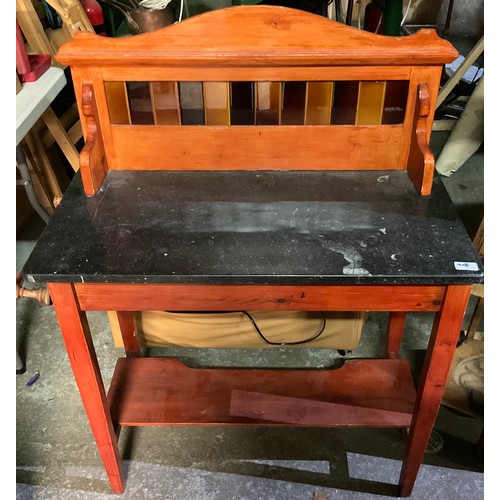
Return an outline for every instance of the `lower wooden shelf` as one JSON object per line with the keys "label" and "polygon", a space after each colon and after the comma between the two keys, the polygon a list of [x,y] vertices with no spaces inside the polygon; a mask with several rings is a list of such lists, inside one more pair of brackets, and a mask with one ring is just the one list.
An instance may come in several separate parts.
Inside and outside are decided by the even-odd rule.
{"label": "lower wooden shelf", "polygon": [[408,363],[398,359],[350,360],[337,369],[231,369],[191,368],[173,358],[119,358],[108,393],[108,399],[114,424],[124,426],[211,425],[300,426],[315,427],[346,426],[409,427],[416,395]]}

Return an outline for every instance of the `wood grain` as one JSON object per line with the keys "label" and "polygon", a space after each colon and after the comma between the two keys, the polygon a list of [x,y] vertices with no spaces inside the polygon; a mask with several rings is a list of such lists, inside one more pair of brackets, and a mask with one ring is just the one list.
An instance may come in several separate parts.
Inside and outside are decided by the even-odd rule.
{"label": "wood grain", "polygon": [[120,425],[237,425],[250,424],[258,426],[288,425],[323,426],[349,426],[372,425],[378,427],[408,427],[415,399],[415,391],[408,363],[400,360],[354,360],[337,369],[299,370],[189,368],[179,360],[166,358],[120,358],[117,364],[108,395],[113,421]]}
{"label": "wood grain", "polygon": [[[48,285],[77,383],[114,493],[123,492],[124,478],[116,440],[120,425],[241,425],[362,425],[411,427],[400,480],[402,496],[409,496],[436,416],[471,286],[309,286],[86,283]],[[366,32],[301,10],[267,6],[221,8],[147,34],[111,39],[81,32],[61,47],[56,60],[70,66],[86,143],[80,155],[80,167],[86,195],[96,193],[110,169],[171,169],[406,170],[421,195],[431,193],[433,162],[428,147],[443,65],[456,59],[459,53],[433,30],[424,29],[411,36],[389,37]],[[338,370],[275,370],[191,369],[174,360],[141,358],[132,313],[141,310],[210,311],[231,310],[390,311],[386,360],[354,360]],[[85,315],[86,310],[117,311],[127,357],[119,360],[107,399]],[[407,311],[438,312],[416,398],[408,365],[397,358]],[[254,125],[229,126],[228,82],[256,82]],[[150,89],[151,125],[134,125],[125,86],[140,82]],[[392,102],[385,89],[401,89],[390,82],[403,82],[407,99],[403,124],[379,124],[395,119],[384,114],[383,99]],[[201,102],[191,109],[186,104],[186,90],[198,88]],[[327,117],[332,85],[335,81],[334,111]],[[370,105],[359,107],[356,127],[357,95]],[[201,94],[204,85],[206,102],[204,110]]]}
{"label": "wood grain", "polygon": [[141,357],[141,351],[139,341],[137,335],[137,331],[133,312],[125,311],[116,311],[119,328],[122,338],[125,351],[127,357]]}
{"label": "wood grain", "polygon": [[114,430],[103,383],[86,316],[79,308],[73,286],[65,283],[48,283],[49,290],[65,344],[69,359],[80,394],[105,468],[113,493],[123,493],[125,483],[121,459],[118,448],[116,435]]}
{"label": "wood grain", "polygon": [[386,355],[390,358],[397,358],[399,353],[402,339],[403,332],[407,314],[406,312],[393,312],[395,311],[389,313],[389,324],[387,338]]}
{"label": "wood grain", "polygon": [[95,105],[94,93],[92,84],[84,84],[82,90],[82,110],[85,118],[86,136],[86,142],[80,153],[80,169],[85,192],[88,195],[94,195],[98,190],[107,174],[108,168],[105,149],[101,134],[99,117]]}
{"label": "wood grain", "polygon": [[112,124],[116,124],[127,125],[131,123],[130,112],[126,86],[124,81],[104,81],[110,120]]}
{"label": "wood grain", "polygon": [[459,55],[450,43],[438,37],[434,29],[424,29],[410,36],[390,37],[377,35],[300,10],[268,6],[242,6],[224,9],[219,9],[199,15],[154,32],[121,39],[101,37],[85,33],[77,33],[72,41],[62,46],[56,59],[63,64],[79,64],[120,66],[124,62],[120,56],[123,52],[127,52],[126,64],[145,67],[155,65],[204,66],[254,66],[265,60],[266,66],[284,65],[310,65],[314,66],[335,65],[401,65],[426,64],[441,65],[453,61]]}
{"label": "wood grain", "polygon": [[448,375],[464,317],[470,293],[471,286],[449,286],[440,312],[436,315],[424,363],[419,379],[417,399],[407,442],[407,446],[400,477],[401,496],[410,496],[421,462],[424,455],[427,443],[432,431],[445,388]]}
{"label": "wood grain", "polygon": [[[246,81],[269,82],[296,81],[357,81],[361,80],[372,81],[408,80],[412,73],[413,66],[350,66],[347,72],[344,66],[282,66],[278,67],[266,66],[264,59],[259,64],[251,67],[189,67],[175,66],[166,68],[160,65],[146,67],[125,65],[127,61],[123,61],[124,66],[107,66],[99,67],[100,74],[104,81],[166,81],[204,81]],[[86,66],[76,66],[80,68],[89,68]]]}
{"label": "wood grain", "polygon": [[427,130],[427,122],[430,112],[430,107],[429,86],[425,83],[420,83],[418,87],[418,98],[416,102],[416,108],[414,116],[414,125],[412,128],[412,139],[410,149],[408,164],[408,174],[418,192],[423,196],[430,195],[432,188],[432,184],[434,172],[434,156],[429,145]]}
{"label": "wood grain", "polygon": [[75,287],[81,308],[85,310],[118,310],[123,311],[156,310],[186,311],[201,310],[299,310],[358,311],[362,310],[383,311],[438,311],[446,287],[442,286],[343,286],[231,285],[141,284],[102,284],[76,283]]}
{"label": "wood grain", "polygon": [[334,82],[316,82],[307,82],[307,88],[304,125],[329,125],[330,123],[334,86]]}
{"label": "wood grain", "polygon": [[181,125],[180,104],[178,86],[178,82],[151,82],[151,95],[155,120],[155,124],[160,125]]}
{"label": "wood grain", "polygon": [[225,169],[246,170],[270,169],[299,170],[352,170],[356,169],[377,170],[393,170],[400,169],[398,162],[403,131],[403,125],[367,126],[324,126],[320,125],[302,126],[241,126],[235,127],[213,126],[132,126],[112,126],[110,130],[115,155],[108,155],[109,168],[113,170],[182,170]]}

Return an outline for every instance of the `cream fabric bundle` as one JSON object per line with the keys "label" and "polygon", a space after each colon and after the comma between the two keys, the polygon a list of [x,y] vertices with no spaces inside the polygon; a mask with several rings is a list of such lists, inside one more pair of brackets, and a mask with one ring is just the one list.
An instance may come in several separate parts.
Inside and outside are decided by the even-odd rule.
{"label": "cream fabric bundle", "polygon": [[[161,311],[146,311],[135,313],[136,327],[139,340],[142,346],[167,346],[237,348],[265,348],[274,347],[263,340],[248,317],[242,312],[192,313],[176,313]],[[323,318],[320,312],[286,311],[282,312],[272,311],[256,311],[250,313],[262,333],[269,341],[278,343],[303,341],[312,338],[320,332],[323,326]],[[363,326],[366,320],[367,313],[359,312],[323,312],[326,322],[324,330],[317,339],[291,347],[325,348],[351,350],[358,346]],[[108,312],[115,344],[118,348],[123,346],[117,319],[115,312]]]}

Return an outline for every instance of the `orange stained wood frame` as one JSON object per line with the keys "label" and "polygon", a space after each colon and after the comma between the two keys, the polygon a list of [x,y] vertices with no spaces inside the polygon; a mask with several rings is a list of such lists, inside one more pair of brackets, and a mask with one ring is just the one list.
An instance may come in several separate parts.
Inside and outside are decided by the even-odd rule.
{"label": "orange stained wood frame", "polygon": [[82,310],[109,310],[126,311],[149,310],[176,310],[180,311],[199,310],[201,302],[204,310],[302,310],[357,311],[361,310],[382,311],[439,311],[446,290],[445,286],[386,286],[369,285],[339,286],[317,285],[301,286],[279,285],[213,285],[175,284],[76,283],[74,286],[78,296],[79,305]]}
{"label": "orange stained wood frame", "polygon": [[[424,195],[429,194],[431,173],[428,144],[443,64],[453,61],[458,54],[451,44],[439,38],[434,30],[425,29],[407,37],[388,37],[373,34],[299,10],[267,6],[254,6],[214,10],[149,34],[119,39],[100,37],[82,33],[60,48],[58,62],[70,65],[79,107],[83,108],[82,95],[91,85],[98,121],[94,115],[81,113],[86,135],[93,137],[92,123],[97,121],[104,146],[96,158],[104,156],[108,169],[390,169],[407,170],[418,192]],[[230,127],[228,82],[284,82],[285,96],[271,99],[266,108],[256,108],[256,126]],[[202,82],[205,104],[204,127],[193,129],[171,124],[178,118],[179,110],[172,107],[172,90],[165,87],[168,82]],[[359,105],[355,111],[355,126],[330,126],[325,115],[331,82],[344,80],[359,80]],[[151,126],[112,125],[112,123],[130,123],[130,107],[126,100],[124,82],[149,82],[152,101]],[[403,80],[409,83],[404,124],[380,125],[384,113],[380,105],[389,82]],[[95,167],[91,159],[81,166],[86,194],[95,195],[103,170],[100,159]],[[303,102],[299,81],[312,87],[324,97],[317,102],[305,99],[300,117],[292,100]],[[418,127],[423,133],[415,134],[415,117],[421,109],[418,84],[427,85],[428,113],[418,115]],[[263,104],[264,87],[257,86],[257,103]],[[109,111],[106,99],[111,90],[113,105]],[[295,89],[292,97],[287,98],[287,87]],[[94,168],[100,172],[96,175],[83,172]]]}
{"label": "orange stained wood frame", "polygon": [[[410,496],[439,407],[470,293],[470,286],[356,286],[352,287],[332,286],[255,286],[82,284],[50,283],[49,289],[61,328],[74,374],[113,492],[122,493],[125,486],[117,444],[120,425],[299,425],[314,426],[357,425],[409,427],[409,435],[400,478],[401,496]],[[314,310],[331,305],[344,295],[348,296],[337,308],[347,310],[384,310],[391,310],[388,334],[388,360],[361,360],[358,365],[349,363],[336,374],[337,370],[281,371],[278,378],[274,370],[237,370],[189,369],[176,360],[140,358],[131,311],[143,308],[157,309],[175,307],[179,310],[200,310],[217,307],[236,310],[250,305],[264,309],[297,309],[301,306]],[[106,395],[85,312],[102,308],[118,311],[127,357],[119,361],[109,391]],[[405,361],[397,359],[406,311],[436,311],[423,371],[415,394],[408,365]],[[269,385],[274,386],[273,397],[260,389]],[[205,391],[193,393],[202,378]],[[170,398],[157,398],[168,387]],[[301,408],[299,420],[292,408]],[[248,380],[256,382],[248,387]]]}
{"label": "orange stained wood frame", "polygon": [[[250,125],[374,125],[403,123],[407,98],[408,80],[392,80],[388,81],[339,81],[336,88],[334,81],[213,82],[188,82],[166,81],[139,82],[143,89],[149,85],[151,91],[142,93],[139,99],[134,91],[130,96],[127,87],[131,82],[104,81],[110,125],[136,125],[144,123],[144,119],[132,121],[130,100],[143,110],[140,114],[150,114],[149,124],[160,125],[185,125],[200,124],[225,126]],[[189,114],[193,108],[204,112],[195,124]],[[351,99],[351,117],[342,112]],[[352,97],[346,96],[346,89],[350,89]],[[341,108],[336,110],[335,104]],[[216,120],[215,115],[221,116]]]}
{"label": "orange stained wood frame", "polygon": [[[391,285],[373,286],[307,286],[92,283],[49,283],[49,289],[78,387],[113,491],[123,493],[125,483],[117,441],[121,425],[300,425],[313,426],[362,425],[410,428],[400,478],[401,496],[410,496],[438,410],[469,297],[470,285],[413,286]],[[56,60],[70,66],[86,142],[79,161],[86,195],[94,195],[111,169],[395,169],[406,170],[419,193],[430,194],[433,158],[428,147],[442,66],[456,59],[458,52],[431,29],[405,37],[378,36],[299,10],[267,6],[216,9],[152,33],[119,39],[80,33],[61,48]],[[277,371],[191,369],[173,360],[142,358],[133,320],[134,310],[291,310],[390,311],[386,359],[349,362],[338,370]],[[119,360],[107,395],[85,312],[94,310],[117,311],[127,357]],[[398,356],[407,311],[436,313],[418,389],[414,389],[408,364]],[[332,106],[329,82],[359,81],[359,98],[352,125],[329,125],[327,109]],[[227,82],[256,82],[255,125],[229,125],[230,94]],[[409,83],[403,124],[383,124],[382,97],[401,80]],[[187,90],[206,99],[191,109],[182,109],[183,95],[168,82],[186,82]],[[126,96],[129,84],[137,95],[150,94],[146,117]],[[151,125],[130,125],[133,114]],[[307,87],[315,87],[318,100],[308,97]],[[273,396],[261,390],[269,383],[275,390]],[[186,120],[194,125],[172,125]],[[157,397],[168,388],[169,397]]]}

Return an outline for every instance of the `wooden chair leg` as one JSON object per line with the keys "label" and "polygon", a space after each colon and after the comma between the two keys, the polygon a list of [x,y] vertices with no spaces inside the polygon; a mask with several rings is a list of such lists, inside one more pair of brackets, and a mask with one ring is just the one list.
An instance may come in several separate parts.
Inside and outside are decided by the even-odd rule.
{"label": "wooden chair leg", "polygon": [[40,177],[35,169],[35,164],[30,156],[29,148],[26,152],[24,149],[25,140],[16,147],[16,163],[21,176],[20,183],[25,187],[28,198],[32,206],[46,224],[48,223],[53,212],[53,207],[49,198],[48,191],[42,182],[42,178]]}
{"label": "wooden chair leg", "polygon": [[54,171],[46,151],[44,148],[41,140],[37,133],[32,128],[25,138],[27,144],[30,149],[31,153],[42,173],[52,200],[58,198],[62,198],[62,190],[56,175]]}
{"label": "wooden chair leg", "polygon": [[67,159],[71,166],[76,173],[79,169],[79,155],[71,139],[54,112],[49,106],[42,116],[43,120]]}
{"label": "wooden chair leg", "polygon": [[440,312],[436,314],[423,367],[420,375],[416,402],[406,447],[406,451],[401,471],[400,480],[401,496],[406,497],[411,494],[425,451],[440,406],[452,360],[466,310],[470,293],[471,286],[449,286],[446,293]]}
{"label": "wooden chair leg", "polygon": [[125,351],[127,357],[141,357],[141,351],[139,342],[137,338],[135,322],[134,317],[134,313],[129,311],[116,311],[118,321],[123,341]]}
{"label": "wooden chair leg", "polygon": [[397,358],[400,349],[404,327],[406,319],[407,313],[405,312],[393,312],[395,311],[389,313],[389,324],[387,338],[386,356],[389,358]]}
{"label": "wooden chair leg", "polygon": [[73,285],[68,283],[50,283],[48,287],[52,299],[76,382],[98,447],[113,493],[123,493],[125,482],[121,457],[119,453],[116,434],[114,430],[104,387],[86,316],[80,309]]}

